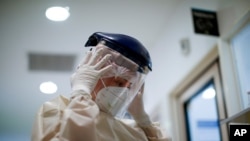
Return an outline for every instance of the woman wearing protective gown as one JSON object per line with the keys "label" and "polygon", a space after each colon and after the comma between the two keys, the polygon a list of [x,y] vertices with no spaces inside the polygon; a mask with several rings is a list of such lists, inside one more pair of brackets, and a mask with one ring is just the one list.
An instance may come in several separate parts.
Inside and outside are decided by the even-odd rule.
{"label": "woman wearing protective gown", "polygon": [[[144,92],[142,88],[146,76],[152,69],[151,59],[147,50],[137,39],[123,34],[115,34],[111,33],[95,32],[89,38],[85,45],[87,47],[92,47],[86,55],[85,59],[81,62],[71,77],[71,85],[72,91],[70,97],[59,96],[52,100],[45,102],[41,107],[37,113],[32,132],[32,141],[169,141],[165,130],[162,129],[159,124],[151,121],[144,109],[142,96]],[[126,111],[132,116],[133,120],[124,118]]]}

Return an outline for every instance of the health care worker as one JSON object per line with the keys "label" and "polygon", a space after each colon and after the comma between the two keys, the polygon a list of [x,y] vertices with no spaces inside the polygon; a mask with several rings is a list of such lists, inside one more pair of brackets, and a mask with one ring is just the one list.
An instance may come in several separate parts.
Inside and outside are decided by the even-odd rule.
{"label": "health care worker", "polygon": [[[168,141],[165,131],[161,129],[158,123],[153,123],[144,109],[142,98],[143,91],[142,87],[145,77],[152,68],[151,60],[148,52],[144,46],[136,39],[127,35],[110,33],[96,32],[91,35],[85,46],[90,46],[93,48],[87,54],[85,58],[80,64],[75,72],[71,77],[71,82],[72,92],[70,98],[60,96],[43,104],[38,113],[35,121],[32,133],[32,141],[148,141]],[[124,119],[123,118],[127,110],[134,120]]]}

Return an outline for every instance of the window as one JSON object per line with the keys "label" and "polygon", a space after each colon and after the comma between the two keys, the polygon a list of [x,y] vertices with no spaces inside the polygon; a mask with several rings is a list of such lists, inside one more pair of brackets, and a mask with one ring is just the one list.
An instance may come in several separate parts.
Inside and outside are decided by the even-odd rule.
{"label": "window", "polygon": [[237,74],[240,85],[241,94],[238,95],[241,97],[242,105],[244,109],[250,106],[248,95],[248,94],[250,91],[250,55],[250,39],[250,23],[248,23],[238,34],[233,37],[231,41],[232,46],[232,53],[234,57]]}

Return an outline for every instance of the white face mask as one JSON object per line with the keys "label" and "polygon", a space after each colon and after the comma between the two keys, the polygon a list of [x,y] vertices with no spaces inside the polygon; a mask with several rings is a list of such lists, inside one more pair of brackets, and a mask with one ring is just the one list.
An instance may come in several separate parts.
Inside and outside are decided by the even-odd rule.
{"label": "white face mask", "polygon": [[98,92],[95,100],[101,111],[108,113],[109,113],[114,116],[123,108],[124,108],[124,105],[126,102],[128,94],[128,88],[124,87],[105,87]]}

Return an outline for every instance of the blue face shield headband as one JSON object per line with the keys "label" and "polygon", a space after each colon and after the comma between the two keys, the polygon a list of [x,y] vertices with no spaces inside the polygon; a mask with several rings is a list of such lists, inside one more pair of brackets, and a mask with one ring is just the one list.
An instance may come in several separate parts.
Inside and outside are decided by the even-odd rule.
{"label": "blue face shield headband", "polygon": [[152,64],[150,56],[148,52],[144,46],[136,39],[132,37],[126,35],[120,34],[107,33],[99,32],[94,32],[89,38],[85,45],[86,47],[91,46],[95,46],[99,43],[103,44],[108,47],[120,53],[124,56],[128,58],[134,62],[139,66],[138,70],[140,73],[144,73],[146,74],[150,71],[152,71]]}

